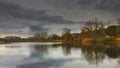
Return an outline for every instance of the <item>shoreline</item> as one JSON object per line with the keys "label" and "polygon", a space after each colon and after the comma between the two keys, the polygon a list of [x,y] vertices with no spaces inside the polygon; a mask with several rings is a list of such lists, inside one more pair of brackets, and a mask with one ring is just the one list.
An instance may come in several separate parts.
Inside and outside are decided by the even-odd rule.
{"label": "shoreline", "polygon": [[116,38],[110,37],[112,38],[100,38],[96,39],[90,38],[86,38],[74,40],[65,40],[67,41],[61,40],[55,40],[47,41],[49,40],[45,41],[19,41],[7,42],[3,42],[5,41],[0,42],[0,44],[7,44],[12,43],[19,42],[23,43],[21,42],[50,42],[61,43],[63,47],[64,46],[79,46],[77,47],[82,46],[96,46],[94,45],[100,46],[104,46],[104,44],[108,44],[108,46],[119,46],[120,48],[120,38]]}

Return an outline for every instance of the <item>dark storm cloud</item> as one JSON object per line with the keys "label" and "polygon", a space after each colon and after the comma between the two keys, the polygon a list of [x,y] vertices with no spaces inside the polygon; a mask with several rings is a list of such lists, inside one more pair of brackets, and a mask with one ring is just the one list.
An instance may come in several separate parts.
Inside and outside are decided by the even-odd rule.
{"label": "dark storm cloud", "polygon": [[25,9],[20,7],[20,6],[13,4],[7,3],[0,1],[0,15],[4,15],[1,17],[5,17],[3,16],[7,17],[10,16],[14,18],[26,19],[27,20],[42,21],[45,23],[76,23],[68,20],[63,19],[63,17],[61,16],[51,16],[46,14],[46,11],[42,10],[40,11],[29,9]]}
{"label": "dark storm cloud", "polygon": [[106,20],[115,19],[120,17],[120,10],[119,6],[120,0],[0,0],[0,32],[4,33],[17,33],[15,34],[24,33],[30,34],[32,32],[40,32],[44,31],[53,32],[60,32],[61,29],[65,27],[69,27],[72,29],[77,29],[81,27],[85,22],[85,21],[89,19],[98,18],[101,20]]}
{"label": "dark storm cloud", "polygon": [[[119,9],[120,4],[120,0],[1,0],[4,1],[8,2],[13,3],[11,2],[16,3],[20,5],[20,2],[22,6],[23,4],[26,8],[26,5],[24,4],[28,4],[28,7],[27,5],[28,9],[30,5],[31,4],[31,5],[37,3],[35,4],[41,3],[39,4],[43,3],[43,6],[39,6],[41,7],[45,7],[45,9],[47,5],[48,7],[51,6],[52,4],[52,7],[55,7],[59,9],[60,8],[64,8],[71,9],[72,11],[73,8],[82,9],[80,8],[86,9],[91,8],[103,10],[116,11],[120,11],[120,7]],[[33,6],[35,9],[34,5]],[[27,3],[31,3],[29,4]],[[48,9],[50,8],[46,8]]]}
{"label": "dark storm cloud", "polygon": [[33,26],[29,26],[32,33],[45,32],[46,32],[50,29],[45,28],[41,25],[31,25]]}
{"label": "dark storm cloud", "polygon": [[[65,16],[57,16],[49,15],[47,14],[47,10],[40,10],[26,9],[20,6],[20,5],[18,6],[16,2],[16,4],[8,3],[7,1],[14,1],[12,0],[7,0],[5,1],[7,2],[2,2],[5,0],[1,1],[0,2],[0,16],[1,14],[0,19],[8,18],[7,19],[7,21],[9,17],[10,19],[13,18],[22,19],[38,21],[43,21],[45,23],[59,23],[57,24],[62,23],[69,24],[74,23],[72,24],[77,23],[79,23],[84,24],[81,22],[75,22],[71,20],[67,20],[63,18]],[[118,11],[120,10],[119,5],[120,1],[118,0],[59,0],[61,1],[57,0],[46,0],[44,1],[50,4],[48,5],[52,4],[54,7],[59,8],[59,7],[62,8],[70,8],[72,12],[72,10],[75,10],[72,8],[82,9],[80,10],[84,9],[86,9],[93,8],[91,9],[101,10],[106,11],[104,10],[114,11]],[[31,0],[30,1],[35,3],[37,2],[41,2],[44,0]],[[28,0],[23,1],[27,3],[30,0]],[[45,6],[49,6],[45,4],[44,6],[43,4],[43,8]],[[75,13],[73,12],[73,14],[77,14]],[[54,11],[56,11],[55,9]]]}
{"label": "dark storm cloud", "polygon": [[97,4],[95,8],[100,9],[113,11],[120,11],[120,0],[101,0],[99,4]]}
{"label": "dark storm cloud", "polygon": [[47,32],[49,29],[43,27],[45,26],[39,24],[58,24],[63,23],[61,24],[71,23],[75,23],[77,22],[73,22],[68,20],[63,19],[63,17],[61,16],[53,16],[46,14],[46,11],[44,10],[40,10],[26,9],[19,6],[15,4],[8,3],[6,2],[0,1],[0,30],[2,33],[3,34],[11,34],[9,33],[18,34],[32,34],[38,32],[45,32],[43,31]]}
{"label": "dark storm cloud", "polygon": [[77,8],[75,9],[82,9],[80,8],[85,9],[90,9],[88,8],[97,9],[103,10],[114,11],[120,11],[120,6],[119,8],[120,4],[120,0],[45,0],[46,2],[51,4],[58,8],[62,8],[71,9]]}
{"label": "dark storm cloud", "polygon": [[112,11],[120,11],[120,6],[119,8],[120,4],[120,0],[79,0],[78,3],[79,4],[83,6],[84,7],[90,8],[91,7],[95,9],[107,10]]}

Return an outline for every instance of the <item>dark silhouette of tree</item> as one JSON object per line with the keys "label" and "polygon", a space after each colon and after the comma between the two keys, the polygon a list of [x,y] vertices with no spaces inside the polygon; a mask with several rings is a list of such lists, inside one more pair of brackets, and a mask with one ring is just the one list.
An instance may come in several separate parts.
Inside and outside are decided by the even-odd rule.
{"label": "dark silhouette of tree", "polygon": [[66,41],[74,39],[73,38],[71,33],[71,29],[67,28],[65,28],[63,29],[63,33],[62,38]]}
{"label": "dark silhouette of tree", "polygon": [[64,40],[63,46],[64,45],[72,46],[73,44],[73,37],[70,31],[72,30],[68,28],[64,28],[63,31],[62,39]]}
{"label": "dark silhouette of tree", "polygon": [[71,31],[71,29],[67,28],[63,28],[63,34],[68,33],[72,32]]}
{"label": "dark silhouette of tree", "polygon": [[120,35],[120,20],[118,20],[118,24],[117,33],[119,37]]}
{"label": "dark silhouette of tree", "polygon": [[110,36],[116,37],[118,35],[117,28],[118,30],[118,26],[114,25],[109,26],[106,30],[106,34]]}
{"label": "dark silhouette of tree", "polygon": [[81,32],[84,34],[89,35],[85,37],[93,37],[91,38],[95,37],[99,37],[107,35],[105,33],[105,28],[103,22],[98,20],[99,19],[93,19],[95,20],[90,20],[87,22],[86,22],[85,26],[81,28]]}
{"label": "dark silhouette of tree", "polygon": [[61,37],[56,34],[53,34],[51,38],[51,39],[55,40],[59,40]]}

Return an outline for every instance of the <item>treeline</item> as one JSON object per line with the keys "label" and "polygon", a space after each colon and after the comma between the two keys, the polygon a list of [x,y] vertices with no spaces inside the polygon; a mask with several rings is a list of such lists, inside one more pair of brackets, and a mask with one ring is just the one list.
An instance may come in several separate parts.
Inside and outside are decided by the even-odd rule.
{"label": "treeline", "polygon": [[83,44],[87,44],[87,45],[91,43],[99,43],[97,42],[104,43],[117,43],[115,42],[119,43],[120,41],[120,20],[119,22],[118,20],[116,25],[104,25],[104,23],[103,22],[98,20],[99,19],[95,19],[87,21],[83,27],[82,26],[81,31],[79,34],[75,34],[78,36],[74,36],[74,34],[71,34],[70,29],[65,29],[69,32],[67,32],[63,34],[64,40],[64,45],[78,45],[82,43]]}
{"label": "treeline", "polygon": [[[101,21],[100,21],[97,19],[92,19],[94,20],[90,20],[86,22],[84,26],[80,28],[81,32],[77,33],[71,33],[71,29],[67,28],[64,28],[63,30],[63,34],[62,32],[61,36],[57,35],[58,34],[53,34],[48,36],[47,32],[40,33],[36,34],[31,37],[27,38],[22,38],[14,36],[10,36],[0,39],[0,41],[5,42],[3,41],[8,42],[54,42],[52,41],[57,42],[64,42],[66,44],[74,45],[72,44],[76,43],[79,44],[84,42],[87,43],[90,41],[93,42],[100,41],[111,42],[115,40],[117,37],[119,41],[120,33],[120,20],[119,22],[118,20],[116,25],[106,25]],[[74,43],[72,43],[73,41]]]}
{"label": "treeline", "polygon": [[107,27],[106,29],[105,26],[102,21],[100,21],[97,19],[94,20],[91,20],[86,23],[84,27],[81,28],[81,32],[82,30],[81,35],[83,36],[84,38],[84,36],[88,38],[89,37],[93,38],[96,37],[94,38],[99,37],[103,37],[108,36],[111,37],[109,36],[116,37],[120,36],[120,22],[119,20],[117,25],[109,25],[111,26],[106,25]]}

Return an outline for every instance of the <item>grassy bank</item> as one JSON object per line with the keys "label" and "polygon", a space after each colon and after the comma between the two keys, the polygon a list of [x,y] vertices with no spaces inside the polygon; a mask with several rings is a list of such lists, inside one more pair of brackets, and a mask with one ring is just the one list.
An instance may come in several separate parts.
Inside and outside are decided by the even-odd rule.
{"label": "grassy bank", "polygon": [[[111,44],[117,44],[117,46],[120,46],[120,38],[111,37],[103,38],[105,37],[102,38],[84,38],[76,40],[68,40],[63,42],[63,45],[76,46],[82,46],[80,45],[84,46],[82,45],[87,46],[95,46],[93,45],[102,46],[107,46],[103,44],[109,44],[111,47],[110,43]],[[112,45],[112,46],[113,46],[114,45]]]}

